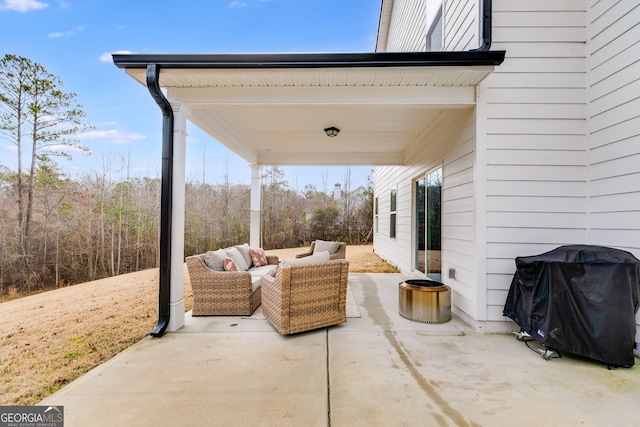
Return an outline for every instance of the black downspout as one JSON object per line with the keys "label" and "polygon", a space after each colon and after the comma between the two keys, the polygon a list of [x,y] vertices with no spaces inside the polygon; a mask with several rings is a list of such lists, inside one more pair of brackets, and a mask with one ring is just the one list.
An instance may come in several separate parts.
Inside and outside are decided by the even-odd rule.
{"label": "black downspout", "polygon": [[161,91],[159,83],[159,67],[155,64],[148,64],[146,76],[148,89],[151,95],[162,111],[163,115],[162,138],[162,165],[161,198],[160,229],[159,293],[158,320],[151,333],[151,337],[161,337],[165,332],[169,324],[170,317],[171,265],[171,243],[172,209],[173,161],[173,138],[174,118],[172,106]]}
{"label": "black downspout", "polygon": [[484,0],[482,6],[482,43],[477,49],[473,49],[470,51],[489,51],[491,46],[492,40],[492,0]]}

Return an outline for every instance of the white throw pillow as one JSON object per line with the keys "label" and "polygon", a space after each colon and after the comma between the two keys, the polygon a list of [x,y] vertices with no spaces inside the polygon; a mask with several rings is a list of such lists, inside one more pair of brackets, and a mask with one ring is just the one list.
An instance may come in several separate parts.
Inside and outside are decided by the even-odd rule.
{"label": "white throw pillow", "polygon": [[330,261],[330,255],[328,251],[322,252],[298,259],[284,260],[282,262],[283,265],[295,265],[316,263]]}

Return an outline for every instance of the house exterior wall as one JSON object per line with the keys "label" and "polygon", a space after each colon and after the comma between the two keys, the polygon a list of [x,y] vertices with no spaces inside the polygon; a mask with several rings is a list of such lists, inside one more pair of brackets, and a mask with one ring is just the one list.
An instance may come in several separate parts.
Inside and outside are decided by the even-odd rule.
{"label": "house exterior wall", "polygon": [[592,243],[607,246],[615,246],[629,251],[640,257],[640,45],[640,5],[635,2],[624,1],[614,3],[590,1],[588,13],[589,27],[589,45],[590,54],[588,66],[589,91],[588,149],[590,196],[590,239]]}
{"label": "house exterior wall", "polygon": [[[476,109],[448,113],[416,146],[407,150],[404,167],[375,168],[375,193],[383,202],[391,185],[396,185],[399,194],[398,237],[392,241],[381,226],[373,244],[376,252],[409,275],[414,274],[414,250],[412,190],[415,179],[439,164],[443,165],[443,282],[452,287],[454,311],[480,330],[505,330],[512,323],[501,315],[515,267],[514,257],[538,254],[566,244],[590,244],[624,248],[640,259],[640,95],[640,6],[628,1],[612,3],[593,0],[542,0],[534,2],[493,0],[493,50],[506,50],[506,60],[477,87]],[[444,50],[467,50],[478,46],[479,0],[444,0]],[[456,280],[446,278],[447,268],[456,268]]]}
{"label": "house exterior wall", "polygon": [[478,110],[485,112],[479,119],[485,126],[484,144],[486,164],[483,169],[485,192],[485,241],[486,274],[477,280],[486,283],[486,313],[479,320],[500,321],[507,292],[515,269],[514,258],[518,256],[535,255],[566,244],[588,244],[587,187],[587,155],[585,149],[586,111],[586,50],[585,39],[586,9],[584,1],[564,0],[543,0],[534,2],[493,1],[493,49],[507,51],[504,63],[480,85]]}
{"label": "house exterior wall", "polygon": [[403,52],[424,51],[426,47],[426,6],[427,0],[395,0],[393,3],[392,18],[390,23],[388,37],[386,47],[386,52]]}
{"label": "house exterior wall", "polygon": [[[588,112],[587,141],[589,172],[589,208],[590,244],[616,247],[629,251],[640,259],[640,113],[640,29],[640,6],[637,2],[625,1],[613,3],[589,0],[587,13],[588,31]],[[640,312],[636,317],[636,342],[640,342]]]}
{"label": "house exterior wall", "polygon": [[[442,201],[442,281],[452,288],[452,308],[455,313],[471,322],[484,314],[484,308],[479,309],[477,290],[476,222],[474,170],[477,161],[475,150],[476,114],[474,109],[445,111],[432,126],[423,132],[424,136],[405,152],[405,167],[379,167],[374,170],[375,193],[378,200],[378,228],[374,238],[374,249],[378,255],[392,263],[408,276],[422,274],[415,272],[415,211],[414,188],[416,180],[438,167],[443,169]],[[411,8],[406,0],[399,2],[395,0],[386,51],[411,51],[417,46],[424,51],[426,34],[442,6],[446,50],[458,43],[465,45],[472,43],[477,47],[477,6],[473,0],[465,1],[462,5],[449,8],[448,1],[443,5],[441,1],[415,1]],[[390,238],[390,189],[396,189],[398,202],[396,239]],[[412,33],[409,28],[399,29],[394,27],[400,23],[419,21],[422,29]],[[451,268],[456,270],[456,280],[449,279],[446,273]],[[455,40],[447,42],[447,34],[455,35]],[[409,18],[408,14],[416,14],[420,17]],[[466,26],[461,29],[455,25]]]}

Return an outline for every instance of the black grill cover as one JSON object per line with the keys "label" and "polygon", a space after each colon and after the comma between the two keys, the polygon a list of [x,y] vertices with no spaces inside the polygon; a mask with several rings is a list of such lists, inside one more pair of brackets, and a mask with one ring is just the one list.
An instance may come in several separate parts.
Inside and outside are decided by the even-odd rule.
{"label": "black grill cover", "polygon": [[585,245],[572,245],[561,247],[541,255],[516,258],[516,269],[504,308],[503,314],[514,321],[540,343],[553,349],[587,357],[614,366],[632,367],[634,363],[633,349],[636,329],[635,316],[639,307],[640,283],[640,261],[628,252],[611,248]]}

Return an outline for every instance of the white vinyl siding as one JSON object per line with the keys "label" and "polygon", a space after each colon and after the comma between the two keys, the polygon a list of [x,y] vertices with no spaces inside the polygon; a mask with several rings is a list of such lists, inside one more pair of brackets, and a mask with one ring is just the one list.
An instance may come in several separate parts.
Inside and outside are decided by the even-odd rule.
{"label": "white vinyl siding", "polygon": [[591,2],[589,17],[590,24],[589,99],[589,135],[591,238],[594,244],[619,247],[640,256],[640,25],[640,4],[636,2],[619,2],[609,5],[604,2]]}
{"label": "white vinyl siding", "polygon": [[451,51],[462,51],[477,48],[479,44],[479,24],[478,20],[479,16],[479,0],[444,0],[444,15],[443,19],[444,27],[444,50]]}
{"label": "white vinyl siding", "polygon": [[426,47],[426,33],[427,29],[426,18],[426,0],[394,0],[393,6],[392,18],[388,35],[385,52],[410,52],[425,51]]}
{"label": "white vinyl siding", "polygon": [[515,268],[514,257],[534,255],[565,244],[587,243],[587,158],[585,148],[585,120],[586,116],[585,29],[586,18],[584,2],[549,0],[530,2],[515,2],[508,0],[493,0],[493,49],[507,51],[505,61],[482,85],[485,96],[483,108],[486,132],[486,277],[478,277],[479,282],[486,281],[486,313],[479,315],[480,320],[498,321],[503,319],[502,310]]}
{"label": "white vinyl siding", "polygon": [[[591,243],[604,246],[611,246],[627,250],[640,259],[640,23],[640,6],[639,2],[625,1],[613,3],[591,0],[589,4],[588,22],[589,26],[588,38],[590,54],[589,63],[589,115],[588,140],[590,171],[590,223]],[[640,312],[636,317],[637,331],[635,342],[640,342]]]}
{"label": "white vinyl siding", "polygon": [[444,41],[443,50],[454,51],[462,51],[477,48],[479,44],[479,0],[395,0],[393,4],[392,17],[385,45],[385,51],[390,52],[425,51],[427,45],[426,36],[442,6],[443,12],[442,17]]}

